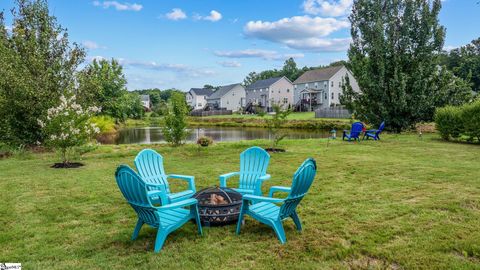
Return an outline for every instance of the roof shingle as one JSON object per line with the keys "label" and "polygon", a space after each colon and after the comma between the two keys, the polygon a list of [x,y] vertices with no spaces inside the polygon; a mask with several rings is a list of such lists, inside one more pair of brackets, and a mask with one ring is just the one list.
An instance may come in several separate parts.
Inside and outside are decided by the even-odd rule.
{"label": "roof shingle", "polygon": [[249,90],[264,88],[270,87],[273,84],[283,78],[284,77],[277,77],[273,78],[266,79],[262,80],[259,80],[247,86],[246,89]]}
{"label": "roof shingle", "polygon": [[226,94],[232,89],[237,86],[241,84],[238,83],[237,84],[233,84],[224,86],[221,87],[217,90],[211,95],[207,98],[210,99],[218,99],[222,97]]}
{"label": "roof shingle", "polygon": [[303,74],[296,80],[292,83],[296,84],[312,82],[329,80],[331,77],[335,75],[338,71],[344,67],[343,65],[339,66],[335,66],[324,68],[312,70],[307,71]]}
{"label": "roof shingle", "polygon": [[213,93],[213,90],[212,89],[202,88],[192,88],[189,90],[193,92],[197,95],[203,95],[208,97],[209,96]]}

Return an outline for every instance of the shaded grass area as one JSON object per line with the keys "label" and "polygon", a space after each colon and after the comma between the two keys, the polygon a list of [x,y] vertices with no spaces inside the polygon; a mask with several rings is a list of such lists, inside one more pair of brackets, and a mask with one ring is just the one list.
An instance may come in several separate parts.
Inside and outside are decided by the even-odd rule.
{"label": "shaded grass area", "polygon": [[[248,218],[240,236],[235,235],[235,226],[204,228],[204,237],[196,236],[194,224],[189,223],[169,236],[161,253],[153,253],[155,230],[144,227],[136,241],[129,240],[136,221],[134,212],[125,202],[117,187],[113,176],[116,166],[123,163],[133,166],[133,158],[143,145],[103,146],[83,159],[86,166],[75,169],[52,169],[48,166],[55,162],[53,153],[34,154],[24,159],[9,158],[0,161],[0,187],[2,199],[0,206],[0,260],[6,262],[21,262],[25,268],[52,269],[130,269],[134,268],[189,269],[333,269],[480,269],[480,147],[476,145],[457,144],[440,141],[435,135],[426,135],[422,140],[413,135],[387,135],[379,142],[346,143],[341,141],[311,140],[286,140],[280,144],[288,151],[272,155],[269,171],[273,178],[264,184],[264,192],[272,185],[290,185],[292,175],[300,163],[307,157],[315,157],[318,165],[318,174],[310,192],[301,203],[298,210],[305,231],[297,233],[291,220],[284,222],[288,243],[281,246],[271,229]],[[268,146],[268,141],[246,141],[235,143],[220,143],[206,149],[199,149],[193,145],[176,148],[161,145],[151,146],[164,156],[167,173],[191,174],[195,176],[197,189],[218,184],[218,175],[238,169],[240,152],[252,145]],[[173,182],[173,189],[181,189],[183,185]]]}

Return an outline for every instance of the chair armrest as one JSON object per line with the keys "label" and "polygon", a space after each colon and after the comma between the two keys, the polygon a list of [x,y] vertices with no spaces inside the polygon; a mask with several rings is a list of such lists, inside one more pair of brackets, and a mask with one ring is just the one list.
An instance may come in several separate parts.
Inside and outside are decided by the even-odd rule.
{"label": "chair armrest", "polygon": [[189,189],[193,191],[195,193],[196,191],[194,179],[194,176],[179,175],[175,174],[169,174],[168,176],[167,174],[167,179],[170,178],[178,179],[181,180],[188,181],[189,187]]}
{"label": "chair armrest", "polygon": [[230,172],[232,173],[227,173],[219,176],[220,180],[220,187],[227,187],[226,180],[227,182],[227,179],[240,174],[239,172]]}
{"label": "chair armrest", "polygon": [[367,133],[372,132],[374,133],[378,131],[377,129],[370,129],[372,130],[368,130],[364,131]]}
{"label": "chair armrest", "polygon": [[242,199],[248,201],[253,201],[257,202],[259,201],[264,202],[279,203],[284,201],[284,199],[273,198],[261,196],[251,195],[243,195]]}
{"label": "chair armrest", "polygon": [[289,187],[276,186],[272,186],[270,189],[269,193],[269,197],[273,197],[273,194],[276,192],[285,192],[289,193],[291,192],[291,188]]}
{"label": "chair armrest", "polygon": [[160,190],[154,190],[150,191],[147,191],[147,196],[150,198],[154,196],[156,196],[161,197],[161,196],[164,192]]}
{"label": "chair armrest", "polygon": [[267,180],[271,178],[271,175],[270,174],[266,174],[258,178],[258,180],[262,181],[262,182]]}
{"label": "chair armrest", "polygon": [[165,205],[157,208],[157,209],[161,211],[164,210],[169,210],[177,208],[180,208],[197,204],[198,202],[196,199],[192,198],[184,200],[178,202]]}

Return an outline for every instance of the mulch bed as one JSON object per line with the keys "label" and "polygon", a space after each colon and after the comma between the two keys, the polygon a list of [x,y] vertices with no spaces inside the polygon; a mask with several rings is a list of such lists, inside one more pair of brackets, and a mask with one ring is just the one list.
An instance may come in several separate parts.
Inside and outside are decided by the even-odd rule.
{"label": "mulch bed", "polygon": [[53,168],[57,168],[55,169],[64,168],[76,168],[84,166],[84,164],[82,163],[76,162],[72,162],[74,163],[56,163],[50,167]]}

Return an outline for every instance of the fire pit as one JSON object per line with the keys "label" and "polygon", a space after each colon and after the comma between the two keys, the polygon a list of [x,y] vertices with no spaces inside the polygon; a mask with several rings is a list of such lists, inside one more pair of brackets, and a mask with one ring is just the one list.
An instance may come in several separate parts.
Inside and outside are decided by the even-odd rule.
{"label": "fire pit", "polygon": [[209,226],[219,226],[231,224],[237,222],[242,202],[242,195],[234,190],[227,188],[211,187],[203,189],[196,193],[193,197],[198,200],[198,205],[200,218],[202,225]]}

